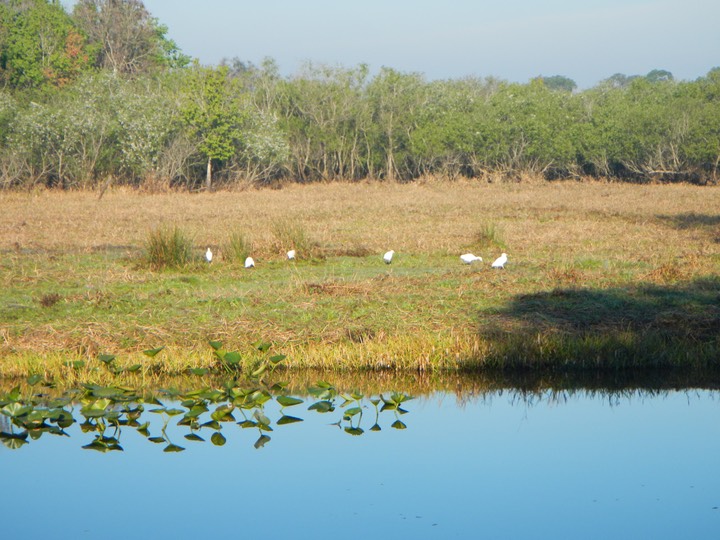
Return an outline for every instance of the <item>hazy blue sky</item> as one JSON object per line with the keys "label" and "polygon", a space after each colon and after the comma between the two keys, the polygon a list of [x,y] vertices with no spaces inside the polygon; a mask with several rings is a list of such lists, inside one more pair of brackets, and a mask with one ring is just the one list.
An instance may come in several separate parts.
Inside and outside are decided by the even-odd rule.
{"label": "hazy blue sky", "polygon": [[696,79],[720,64],[720,0],[356,0],[352,1],[334,0],[144,0],[149,11],[169,28],[169,35],[186,53],[209,65],[233,56],[256,63],[269,56],[277,61],[283,74],[293,74],[304,61],[351,66],[366,62],[374,70],[384,66],[423,73],[428,79],[461,77],[469,75],[497,77],[522,83],[537,75],[562,75],[572,78],[584,89],[615,73],[645,74],[654,68],[670,70],[678,79]]}

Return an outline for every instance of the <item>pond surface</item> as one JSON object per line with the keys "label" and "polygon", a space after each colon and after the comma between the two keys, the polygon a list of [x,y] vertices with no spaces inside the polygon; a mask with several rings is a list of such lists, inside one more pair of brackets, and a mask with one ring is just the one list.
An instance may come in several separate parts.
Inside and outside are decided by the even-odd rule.
{"label": "pond surface", "polygon": [[[386,402],[350,396],[299,395],[303,402],[282,407],[276,397],[252,409],[233,408],[218,426],[210,416],[227,405],[217,401],[188,425],[177,425],[193,407],[179,396],[145,404],[141,416],[117,428],[100,415],[85,417],[80,411],[90,412],[87,399],[67,405],[75,420],[60,436],[46,432],[36,440],[4,437],[0,449],[3,477],[0,505],[4,511],[3,538],[198,538],[203,537],[330,538],[720,538],[720,392],[708,390],[595,392],[579,390],[569,392],[496,390],[472,395],[434,392],[403,401],[402,394],[381,394]],[[7,411],[0,418],[0,431],[20,435]],[[331,402],[332,411],[316,405],[322,401]],[[105,430],[90,428],[100,420]]]}

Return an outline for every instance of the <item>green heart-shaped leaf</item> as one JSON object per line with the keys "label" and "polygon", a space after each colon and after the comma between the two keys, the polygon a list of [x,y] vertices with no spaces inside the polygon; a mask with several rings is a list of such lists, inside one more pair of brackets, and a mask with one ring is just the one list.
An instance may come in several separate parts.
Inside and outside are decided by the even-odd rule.
{"label": "green heart-shaped leaf", "polygon": [[33,386],[43,380],[43,376],[38,374],[30,375],[27,379],[27,383],[31,386]]}
{"label": "green heart-shaped leaf", "polygon": [[270,441],[271,439],[269,436],[262,434],[254,444],[254,448],[257,449],[264,447],[266,443]]}
{"label": "green heart-shaped leaf", "polygon": [[320,413],[326,413],[334,411],[334,405],[329,401],[319,401],[309,406],[308,410],[314,410]]}
{"label": "green heart-shaped leaf", "polygon": [[303,419],[291,416],[283,415],[277,422],[278,425],[286,425],[301,422],[303,422]]}
{"label": "green heart-shaped leaf", "polygon": [[219,432],[215,432],[211,437],[211,441],[213,445],[218,446],[223,446],[226,442],[226,438]]}
{"label": "green heart-shaped leaf", "polygon": [[154,357],[166,347],[164,346],[161,347],[152,349],[144,350],[142,353],[151,358]]}
{"label": "green heart-shaped leaf", "polygon": [[185,451],[185,448],[179,446],[171,443],[164,448],[163,452],[172,453]]}
{"label": "green heart-shaped leaf", "polygon": [[286,407],[294,406],[303,403],[302,399],[286,396],[280,396],[275,399],[281,406]]}

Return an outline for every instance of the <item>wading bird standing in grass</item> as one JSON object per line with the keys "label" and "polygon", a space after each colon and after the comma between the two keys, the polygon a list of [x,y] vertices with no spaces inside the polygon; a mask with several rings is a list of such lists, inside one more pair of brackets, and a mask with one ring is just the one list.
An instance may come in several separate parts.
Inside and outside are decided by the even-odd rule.
{"label": "wading bird standing in grass", "polygon": [[386,264],[391,264],[394,254],[395,253],[394,250],[390,250],[384,254],[383,259],[384,260]]}
{"label": "wading bird standing in grass", "polygon": [[461,255],[460,258],[462,262],[469,265],[476,261],[482,262],[482,257],[478,256],[473,255],[475,254],[469,253],[468,253]]}
{"label": "wading bird standing in grass", "polygon": [[244,264],[245,268],[253,268],[255,265],[255,263],[252,257],[247,257]]}
{"label": "wading bird standing in grass", "polygon": [[507,254],[502,252],[501,256],[496,259],[492,264],[492,268],[503,268],[504,270],[504,265],[507,263],[508,259]]}
{"label": "wading bird standing in grass", "polygon": [[294,260],[296,256],[296,252],[294,249],[287,252],[287,256],[288,260]]}
{"label": "wading bird standing in grass", "polygon": [[208,247],[206,252],[205,254],[205,258],[208,263],[212,262],[213,256],[213,254],[210,248]]}

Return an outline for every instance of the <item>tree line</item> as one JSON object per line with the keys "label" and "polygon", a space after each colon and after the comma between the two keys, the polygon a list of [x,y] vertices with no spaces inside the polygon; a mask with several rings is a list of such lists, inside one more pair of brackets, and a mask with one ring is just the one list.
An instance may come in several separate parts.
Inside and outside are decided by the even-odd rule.
{"label": "tree line", "polygon": [[93,188],[111,182],[133,185],[185,186],[192,189],[221,184],[266,184],[286,180],[304,182],[374,178],[404,182],[427,176],[479,178],[537,176],[552,178],[596,176],[628,181],[668,181],[717,182],[720,159],[720,67],[693,81],[676,81],[668,71],[655,70],[643,76],[614,75],[590,89],[578,91],[573,81],[562,76],[538,77],[523,84],[478,77],[429,81],[422,75],[383,67],[373,74],[366,64],[350,67],[307,64],[293,76],[282,76],[272,58],[257,66],[237,59],[223,61],[220,66],[202,66],[185,56],[139,0],[79,0],[69,13],[58,0],[0,0],[0,182],[3,187],[46,186]]}

